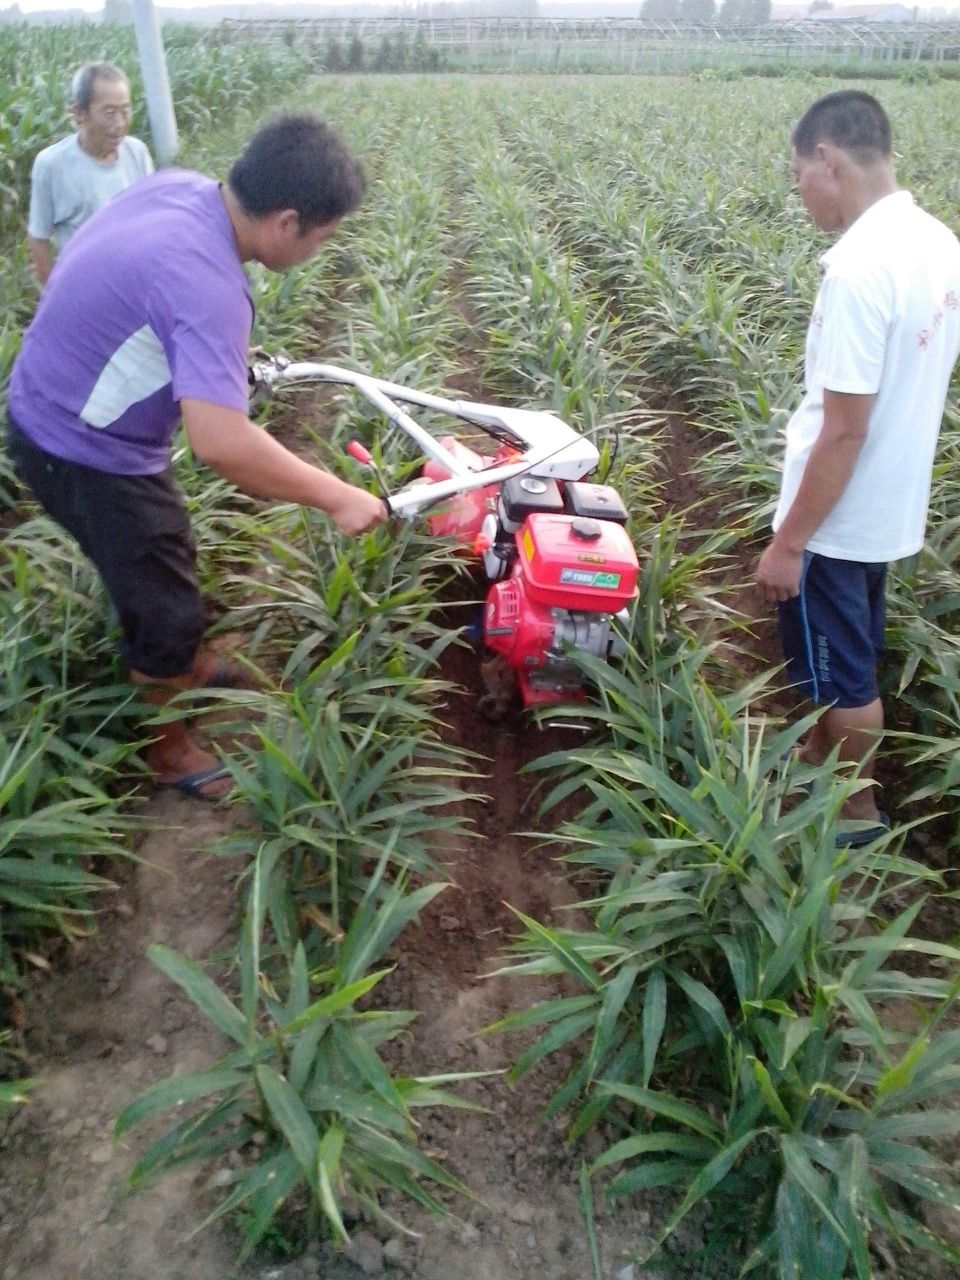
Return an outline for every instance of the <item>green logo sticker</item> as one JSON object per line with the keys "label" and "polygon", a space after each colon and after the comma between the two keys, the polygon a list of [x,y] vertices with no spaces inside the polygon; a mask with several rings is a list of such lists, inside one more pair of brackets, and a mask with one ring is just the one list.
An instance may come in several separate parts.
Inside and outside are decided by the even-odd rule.
{"label": "green logo sticker", "polygon": [[615,589],[620,586],[621,578],[620,573],[602,572],[594,572],[574,568],[566,567],[561,570],[560,579],[561,584],[575,585],[605,589]]}

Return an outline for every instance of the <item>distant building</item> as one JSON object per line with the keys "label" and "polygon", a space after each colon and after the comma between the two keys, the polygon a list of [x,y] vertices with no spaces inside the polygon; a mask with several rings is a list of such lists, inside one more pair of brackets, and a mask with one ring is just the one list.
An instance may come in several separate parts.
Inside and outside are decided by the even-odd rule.
{"label": "distant building", "polygon": [[832,9],[821,9],[810,15],[811,19],[820,21],[881,22],[901,23],[915,21],[918,15],[918,8],[894,3],[892,4],[866,4],[838,6]]}
{"label": "distant building", "polygon": [[773,5],[771,12],[771,21],[817,21],[871,23],[900,23],[916,21],[918,14],[918,8],[897,3],[840,5],[834,7],[817,9],[811,12],[810,3],[801,5]]}

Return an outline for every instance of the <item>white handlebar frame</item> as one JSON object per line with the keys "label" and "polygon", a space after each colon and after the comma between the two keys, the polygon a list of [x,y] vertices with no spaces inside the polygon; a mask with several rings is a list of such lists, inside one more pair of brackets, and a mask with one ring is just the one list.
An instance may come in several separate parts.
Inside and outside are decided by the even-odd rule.
{"label": "white handlebar frame", "polygon": [[[555,415],[546,411],[525,410],[433,395],[335,365],[291,361],[278,357],[253,363],[250,372],[254,393],[271,393],[281,388],[320,382],[349,385],[382,412],[390,423],[410,437],[427,456],[450,472],[449,479],[425,485],[421,484],[389,495],[389,505],[394,515],[412,518],[424,508],[450,496],[505,482],[515,475],[526,474],[576,481],[594,470],[600,458],[596,447]],[[430,409],[472,423],[498,437],[509,436],[522,455],[517,460],[476,471],[468,467],[398,405],[397,401]]]}

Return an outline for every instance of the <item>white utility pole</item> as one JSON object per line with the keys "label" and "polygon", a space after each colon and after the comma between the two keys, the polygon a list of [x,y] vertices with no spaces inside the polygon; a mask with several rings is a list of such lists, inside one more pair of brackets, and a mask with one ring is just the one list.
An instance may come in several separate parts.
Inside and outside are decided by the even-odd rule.
{"label": "white utility pole", "polygon": [[179,141],[159,21],[152,0],[132,0],[133,18],[156,161],[160,166],[172,163],[179,151]]}

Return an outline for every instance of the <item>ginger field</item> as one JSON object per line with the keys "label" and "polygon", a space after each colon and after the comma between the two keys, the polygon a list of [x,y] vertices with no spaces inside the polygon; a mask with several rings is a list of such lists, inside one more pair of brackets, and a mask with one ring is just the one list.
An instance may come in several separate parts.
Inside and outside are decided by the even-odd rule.
{"label": "ginger field", "polygon": [[[832,831],[850,779],[789,762],[802,729],[780,672],[770,617],[748,586],[776,497],[781,430],[799,395],[805,329],[824,245],[790,187],[788,129],[830,82],[812,78],[311,77],[296,49],[243,51],[257,69],[236,100],[185,40],[172,42],[170,70],[190,100],[183,163],[221,175],[260,114],[306,103],[338,123],[367,166],[368,199],[314,262],[281,278],[253,269],[257,343],[433,390],[553,410],[591,438],[627,504],[643,573],[619,665],[591,664],[592,704],[491,726],[476,711],[479,660],[469,635],[483,587],[420,523],[343,540],[320,515],[248,500],[179,449],[216,644],[241,651],[266,674],[266,691],[205,696],[194,712],[237,778],[231,803],[215,808],[150,793],[137,752],[138,712],[112,651],[110,610],[80,553],[31,507],[1,456],[0,976],[5,1002],[0,1113],[0,1277],[346,1277],[394,1272],[432,1280],[646,1280],[650,1277],[944,1277],[960,1274],[960,1206],[953,1138],[960,1126],[960,931],[954,866],[960,844],[960,441],[955,393],[944,419],[926,551],[894,573],[884,689],[890,723],[879,777],[895,827],[883,841],[837,853]],[[36,299],[22,246],[23,188],[33,151],[59,128],[49,48],[0,43],[14,70],[6,128],[0,367],[4,378]],[[958,228],[960,85],[874,85],[893,122],[899,179],[931,212]],[[408,448],[346,393],[324,391],[269,404],[260,420],[292,447],[358,480],[343,445],[360,435],[398,480],[416,464]]]}

